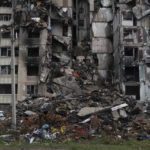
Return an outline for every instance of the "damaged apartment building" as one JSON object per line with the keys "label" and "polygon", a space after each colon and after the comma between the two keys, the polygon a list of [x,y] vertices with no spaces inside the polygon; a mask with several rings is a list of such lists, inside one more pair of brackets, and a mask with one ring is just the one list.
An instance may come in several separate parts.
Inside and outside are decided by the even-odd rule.
{"label": "damaged apartment building", "polygon": [[138,100],[145,101],[149,101],[150,99],[150,62],[149,58],[150,50],[149,44],[150,32],[150,23],[149,19],[150,15],[150,1],[148,0],[115,0],[113,6],[114,15],[113,24],[113,38],[114,60],[114,82],[115,84],[124,94],[133,96],[134,97]]}
{"label": "damaged apartment building", "polygon": [[[132,96],[138,100],[145,101],[150,100],[150,70],[149,66],[150,60],[149,40],[150,26],[149,16],[150,12],[150,0],[15,0],[15,10],[12,9],[12,0],[1,0],[0,5],[0,104],[11,104],[11,58],[12,32],[11,34],[12,20],[14,19],[15,25],[14,41],[15,45],[15,59],[16,89],[16,100],[23,100],[32,95],[37,96],[51,96],[64,94],[68,96],[71,92],[78,96],[82,94],[81,90],[82,86],[76,83],[76,78],[79,78],[78,74],[83,77],[82,84],[94,84],[106,81],[112,84],[124,94]],[[75,78],[67,77],[71,74],[74,74]],[[62,86],[61,91],[58,85]],[[14,12],[14,18],[11,16]],[[89,64],[88,68],[85,64]]]}

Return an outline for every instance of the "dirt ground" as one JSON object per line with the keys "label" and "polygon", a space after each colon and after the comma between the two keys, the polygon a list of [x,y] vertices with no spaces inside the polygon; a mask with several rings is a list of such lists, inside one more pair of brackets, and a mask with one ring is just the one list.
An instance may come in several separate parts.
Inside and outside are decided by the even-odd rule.
{"label": "dirt ground", "polygon": [[8,147],[10,148],[6,148],[2,147],[4,148],[0,148],[0,150],[66,150],[68,149],[63,149],[49,148],[14,148]]}

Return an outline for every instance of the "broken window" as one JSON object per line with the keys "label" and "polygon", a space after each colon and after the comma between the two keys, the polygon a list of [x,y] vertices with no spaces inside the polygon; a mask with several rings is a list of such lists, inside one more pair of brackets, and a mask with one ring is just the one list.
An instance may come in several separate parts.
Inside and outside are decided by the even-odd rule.
{"label": "broken window", "polygon": [[11,38],[11,33],[9,32],[3,32],[2,34],[2,38]]}
{"label": "broken window", "polygon": [[[1,47],[0,50],[0,56],[5,57],[10,57],[11,55],[11,47]],[[15,55],[16,57],[19,56],[19,47],[15,47]]]}
{"label": "broken window", "polygon": [[123,20],[127,20],[132,21],[133,20],[133,16],[132,12],[123,12]]}
{"label": "broken window", "polygon": [[38,31],[33,31],[29,30],[28,34],[28,38],[39,38],[40,36],[40,32]]}
{"label": "broken window", "polygon": [[0,50],[0,56],[11,56],[11,48],[9,47],[1,47]]}
{"label": "broken window", "polygon": [[134,61],[137,60],[138,60],[138,48],[132,47],[124,47],[124,50],[125,56],[129,57],[133,57]]}
{"label": "broken window", "polygon": [[125,27],[123,31],[124,41],[129,42],[139,43],[138,42],[138,30],[136,29],[126,28]]}
{"label": "broken window", "polygon": [[124,94],[132,96],[136,96],[136,99],[139,100],[140,100],[140,88],[141,87],[137,86],[131,85],[133,86],[126,86],[125,89],[126,93]]}
{"label": "broken window", "polygon": [[133,48],[131,47],[125,47],[124,52],[125,50],[125,56],[133,56],[134,55]]}
{"label": "broken window", "polygon": [[0,7],[12,7],[11,0],[1,0],[0,5]]}
{"label": "broken window", "polygon": [[11,84],[0,84],[0,94],[11,94]]}
{"label": "broken window", "polygon": [[97,11],[98,11],[101,5],[100,1],[98,0],[94,0],[94,10]]}
{"label": "broken window", "polygon": [[27,85],[27,94],[33,95],[37,95],[38,91],[38,86],[36,85]]}
{"label": "broken window", "polygon": [[15,47],[15,56],[18,57],[19,55],[19,47]]}
{"label": "broken window", "polygon": [[10,75],[11,73],[11,67],[8,65],[2,65],[4,66],[0,66],[0,74],[3,75]]}
{"label": "broken window", "polygon": [[139,82],[139,67],[138,66],[136,67],[125,67],[125,75],[124,75],[126,79],[126,81],[132,81]]}
{"label": "broken window", "polygon": [[[11,84],[0,84],[0,94],[11,94]],[[18,90],[18,85],[16,83],[15,88],[16,93],[15,91],[16,95]]]}
{"label": "broken window", "polygon": [[[11,73],[11,66],[9,65],[4,65],[0,66],[0,74],[3,75],[10,75]],[[15,65],[15,74],[18,74],[18,65]]]}
{"label": "broken window", "polygon": [[0,14],[0,21],[10,21],[11,19],[11,14]]}
{"label": "broken window", "polygon": [[27,66],[27,76],[38,76],[39,71],[39,67],[37,66],[33,66],[35,65],[31,66]]}
{"label": "broken window", "polygon": [[39,48],[37,47],[31,47],[33,48],[28,48],[28,57],[38,57],[39,55]]}

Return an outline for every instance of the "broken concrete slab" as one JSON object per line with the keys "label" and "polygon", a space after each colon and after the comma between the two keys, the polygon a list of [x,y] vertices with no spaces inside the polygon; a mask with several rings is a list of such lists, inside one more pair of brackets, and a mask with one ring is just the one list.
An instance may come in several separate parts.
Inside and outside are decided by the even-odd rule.
{"label": "broken concrete slab", "polygon": [[[58,88],[60,90],[59,93],[67,95],[72,94],[72,95],[77,96],[81,95],[81,90],[74,77],[72,76],[66,76],[62,77],[53,79],[53,84],[55,84]],[[58,92],[58,91],[59,90],[55,91]]]}
{"label": "broken concrete slab", "polygon": [[138,20],[143,19],[141,18],[145,17],[150,14],[150,9],[146,10],[145,9],[144,13],[140,5],[136,5],[138,6],[133,7],[133,9],[132,9],[134,14]]}
{"label": "broken concrete slab", "polygon": [[100,8],[98,12],[91,17],[93,17],[92,20],[94,22],[111,22],[113,19],[113,13],[111,8]]}
{"label": "broken concrete slab", "polygon": [[85,107],[83,108],[79,111],[77,115],[81,117],[88,116],[86,115],[91,115],[95,113],[97,113],[101,111],[107,110],[111,107],[102,108],[104,107]]}
{"label": "broken concrete slab", "polygon": [[120,111],[119,109],[119,113],[122,118],[127,118],[128,116],[125,110],[121,109]]}
{"label": "broken concrete slab", "polygon": [[112,5],[112,0],[101,0],[101,3],[103,7],[111,7]]}
{"label": "broken concrete slab", "polygon": [[25,114],[29,116],[36,115],[36,113],[32,111],[28,110],[24,112]]}
{"label": "broken concrete slab", "polygon": [[[109,27],[108,23],[98,22],[93,22],[92,25],[92,32],[94,37],[101,38],[105,38],[110,36],[111,35],[110,26]],[[102,30],[99,30],[100,29]]]}
{"label": "broken concrete slab", "polygon": [[112,111],[114,111],[128,106],[128,104],[126,103],[119,105],[111,108]]}
{"label": "broken concrete slab", "polygon": [[112,112],[113,118],[114,120],[118,120],[120,117],[120,116],[117,110]]}

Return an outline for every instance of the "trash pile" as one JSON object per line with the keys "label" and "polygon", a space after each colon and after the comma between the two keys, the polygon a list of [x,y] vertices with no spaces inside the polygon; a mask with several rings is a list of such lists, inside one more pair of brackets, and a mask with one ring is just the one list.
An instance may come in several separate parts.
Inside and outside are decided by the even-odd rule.
{"label": "trash pile", "polygon": [[19,130],[22,138],[30,143],[37,141],[41,139],[53,141],[62,142],[69,140],[90,139],[94,137],[100,137],[104,133],[111,135],[118,138],[137,137],[137,136],[141,139],[149,136],[150,132],[150,121],[149,117],[150,111],[150,105],[146,105],[137,103],[137,101],[126,96],[122,95],[117,91],[110,88],[97,89],[93,87],[94,90],[85,91],[83,95],[79,95],[73,98],[62,95],[55,97],[50,98],[42,97],[33,98],[33,97],[27,99],[23,101],[18,103],[17,108],[17,117]]}

